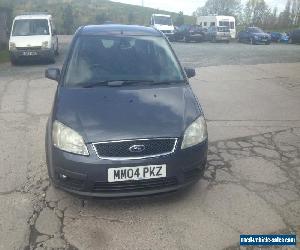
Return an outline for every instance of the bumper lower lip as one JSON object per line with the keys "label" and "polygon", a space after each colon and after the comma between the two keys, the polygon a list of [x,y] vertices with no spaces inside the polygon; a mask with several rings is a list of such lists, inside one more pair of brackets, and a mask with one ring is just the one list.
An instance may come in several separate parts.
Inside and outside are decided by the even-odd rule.
{"label": "bumper lower lip", "polygon": [[[27,50],[18,50],[10,51],[10,56],[16,58],[33,58],[37,57],[44,58],[50,57],[52,54],[52,50],[50,49],[31,50],[30,49],[30,48]],[[23,53],[28,51],[32,52],[36,52],[36,55],[34,55],[24,56]]]}
{"label": "bumper lower lip", "polygon": [[[198,145],[185,150],[177,150],[171,155],[145,159],[121,161],[103,160],[99,159],[94,151],[89,149],[91,155],[87,157],[72,154],[61,151],[50,144],[46,143],[46,151],[49,175],[54,185],[64,190],[81,196],[100,197],[119,197],[142,196],[170,192],[183,188],[196,182],[201,178],[205,170],[207,157],[207,140]],[[130,167],[152,165],[157,165],[161,164],[167,164],[167,178],[153,179],[150,183],[145,180],[145,182],[134,181],[127,183],[117,183],[113,186],[109,183],[107,174],[109,168]],[[61,176],[66,176],[70,179],[62,179]]]}

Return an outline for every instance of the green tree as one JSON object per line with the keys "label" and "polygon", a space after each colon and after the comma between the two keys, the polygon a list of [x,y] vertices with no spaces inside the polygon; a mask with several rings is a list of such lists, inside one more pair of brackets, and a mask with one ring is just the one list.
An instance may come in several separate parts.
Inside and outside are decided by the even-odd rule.
{"label": "green tree", "polygon": [[104,24],[105,22],[106,20],[107,22],[107,15],[104,13],[99,13],[101,14],[97,14],[95,18],[96,22],[96,24]]}
{"label": "green tree", "polygon": [[184,23],[184,16],[182,11],[180,11],[175,19],[174,24],[177,26],[183,25]]}
{"label": "green tree", "polygon": [[207,0],[204,6],[197,9],[196,13],[196,16],[200,16],[212,14],[222,15],[237,16],[240,12],[242,7],[241,6],[241,1],[239,0]]}
{"label": "green tree", "polygon": [[128,14],[128,23],[130,24],[134,24],[135,22],[135,16],[131,10]]}
{"label": "green tree", "polygon": [[270,9],[266,3],[265,0],[248,0],[244,9],[244,24],[248,25],[252,25],[261,27],[265,27],[267,24],[269,19],[272,14]]}
{"label": "green tree", "polygon": [[69,4],[67,4],[64,9],[63,14],[63,25],[64,33],[67,34],[72,34],[74,31],[74,23],[73,10],[71,5]]}

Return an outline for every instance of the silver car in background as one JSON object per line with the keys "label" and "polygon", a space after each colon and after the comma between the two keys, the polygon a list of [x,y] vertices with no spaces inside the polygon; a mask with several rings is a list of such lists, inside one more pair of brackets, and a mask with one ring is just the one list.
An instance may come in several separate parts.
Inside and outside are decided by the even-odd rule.
{"label": "silver car in background", "polygon": [[223,41],[229,43],[231,38],[229,27],[225,26],[213,26],[208,28],[207,39],[208,40],[212,42]]}

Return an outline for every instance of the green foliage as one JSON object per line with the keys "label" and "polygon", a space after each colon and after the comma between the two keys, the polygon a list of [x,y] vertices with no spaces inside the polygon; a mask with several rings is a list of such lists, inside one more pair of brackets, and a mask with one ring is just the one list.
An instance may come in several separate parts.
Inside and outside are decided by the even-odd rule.
{"label": "green foliage", "polygon": [[222,15],[236,16],[240,13],[241,9],[241,1],[239,0],[207,0],[204,6],[200,8],[197,9],[196,14],[196,15],[200,16],[213,14]]}
{"label": "green foliage", "polygon": [[[63,0],[65,1],[57,0],[0,0],[0,7],[2,2],[8,4],[13,7],[13,15],[17,15],[26,12],[42,12],[46,11],[53,15],[58,32],[62,34],[64,33],[68,34],[74,32],[75,29],[80,26],[90,24],[101,24],[107,21],[111,21],[115,23],[128,24],[149,25],[151,15],[154,13],[166,14],[171,15],[174,21],[179,14],[173,12],[163,11],[151,8],[144,7],[113,2],[106,0]],[[185,23],[196,23],[195,17],[189,16],[184,16]]]}
{"label": "green foliage", "polygon": [[179,26],[184,24],[185,22],[184,16],[182,11],[180,12],[179,12],[178,16],[175,18],[174,23],[175,26]]}
{"label": "green foliage", "polygon": [[72,34],[74,31],[74,23],[73,10],[70,4],[69,4],[65,6],[63,13],[63,22],[64,34]]}
{"label": "green foliage", "polygon": [[8,50],[3,50],[1,51],[0,52],[0,63],[6,62],[9,61],[9,54]]}

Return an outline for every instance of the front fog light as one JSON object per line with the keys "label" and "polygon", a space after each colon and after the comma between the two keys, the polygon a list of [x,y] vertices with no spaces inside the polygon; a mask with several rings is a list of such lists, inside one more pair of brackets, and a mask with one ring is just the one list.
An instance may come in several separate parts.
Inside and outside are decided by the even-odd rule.
{"label": "front fog light", "polygon": [[89,153],[82,136],[72,129],[61,123],[57,121],[54,121],[53,126],[52,133],[53,145],[61,150],[76,154],[83,155],[89,155]]}
{"label": "front fog light", "polygon": [[186,130],[184,134],[183,141],[181,147],[181,149],[184,149],[198,144],[204,141],[207,137],[208,136],[207,131],[207,127],[206,122],[203,116],[201,116],[195,120]]}

